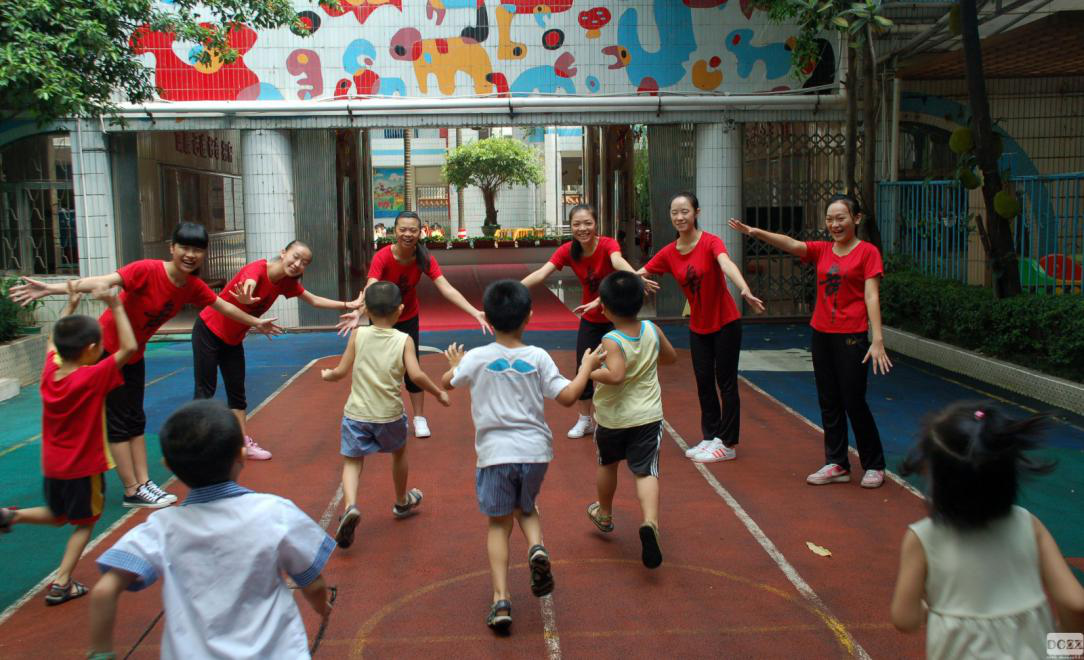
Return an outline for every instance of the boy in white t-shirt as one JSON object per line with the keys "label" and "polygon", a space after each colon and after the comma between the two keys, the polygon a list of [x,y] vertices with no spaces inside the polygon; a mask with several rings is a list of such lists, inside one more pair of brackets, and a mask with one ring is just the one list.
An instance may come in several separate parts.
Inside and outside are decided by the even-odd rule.
{"label": "boy in white t-shirt", "polygon": [[586,352],[574,381],[563,378],[547,351],[523,344],[522,335],[531,314],[531,300],[527,288],[515,280],[500,280],[487,287],[483,300],[486,318],[495,330],[496,341],[465,353],[460,345],[452,344],[445,353],[451,365],[441,381],[446,389],[467,386],[471,388],[472,415],[476,430],[476,492],[481,512],[489,517],[488,548],[493,584],[493,602],[485,622],[497,633],[507,633],[512,621],[507,581],[510,536],[516,520],[527,541],[532,593],[539,597],[550,594],[554,587],[549,554],[542,545],[541,523],[534,506],[549,462],[553,456],[551,431],[544,418],[543,397],[553,399],[565,407],[573,406],[606,353],[600,348]]}
{"label": "boy in white t-shirt", "polygon": [[235,483],[245,460],[243,435],[237,419],[221,401],[197,400],[183,406],[166,419],[159,436],[166,465],[191,489],[183,505],[159,510],[130,531],[96,561],[104,574],[91,592],[91,658],[113,658],[113,628],[120,592],[142,590],[161,577],[165,625],[161,645],[161,658],[309,658],[307,635],[294,596],[283,575],[289,575],[307,602],[326,619],[332,608],[321,572],[336,544],[323,529],[289,500],[273,495],[253,492]]}

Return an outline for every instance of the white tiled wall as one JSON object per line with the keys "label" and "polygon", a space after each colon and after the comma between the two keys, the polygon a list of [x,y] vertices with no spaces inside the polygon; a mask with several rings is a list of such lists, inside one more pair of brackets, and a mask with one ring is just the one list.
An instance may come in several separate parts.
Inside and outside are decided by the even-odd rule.
{"label": "white tiled wall", "polygon": [[95,123],[78,120],[76,130],[71,131],[73,176],[80,272],[81,277],[106,274],[117,270],[117,261],[114,226],[113,199],[109,157],[104,135]]}
{"label": "white tiled wall", "polygon": [[[727,228],[727,219],[742,216],[741,190],[741,176],[742,170],[741,147],[742,133],[739,125],[715,123],[696,125],[696,194],[700,203],[699,223],[701,228],[722,238],[727,248],[729,256],[741,269],[742,263],[742,235]],[[737,289],[733,283],[728,283],[731,294],[741,307]]]}

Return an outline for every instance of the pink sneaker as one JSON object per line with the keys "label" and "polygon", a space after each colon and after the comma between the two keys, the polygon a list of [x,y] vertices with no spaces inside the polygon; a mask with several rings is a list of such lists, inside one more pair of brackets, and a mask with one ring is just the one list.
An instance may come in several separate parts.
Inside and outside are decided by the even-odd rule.
{"label": "pink sneaker", "polygon": [[815,485],[824,485],[832,483],[841,483],[850,481],[850,475],[849,471],[836,464],[827,464],[816,472],[808,475],[806,480],[808,484]]}
{"label": "pink sneaker", "polygon": [[253,460],[268,460],[272,458],[271,452],[259,446],[250,436],[246,435],[244,441],[246,457]]}
{"label": "pink sneaker", "polygon": [[860,484],[864,488],[877,488],[882,486],[884,482],[884,470],[874,470],[866,470]]}

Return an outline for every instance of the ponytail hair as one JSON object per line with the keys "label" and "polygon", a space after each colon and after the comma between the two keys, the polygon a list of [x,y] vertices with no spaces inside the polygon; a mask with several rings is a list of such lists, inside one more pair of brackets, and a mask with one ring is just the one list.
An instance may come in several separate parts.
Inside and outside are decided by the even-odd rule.
{"label": "ponytail hair", "polygon": [[[419,240],[416,246],[416,264],[424,273],[429,274],[431,260],[429,250],[421,240],[421,236],[419,234]],[[405,218],[410,219],[414,219],[418,221],[419,231],[423,225],[420,217],[415,211],[402,211],[397,215],[393,224],[393,228],[397,226],[400,220]]]}
{"label": "ponytail hair", "polygon": [[828,201],[828,206],[829,206],[837,202],[843,203],[848,209],[852,217],[856,217],[862,213],[861,208],[856,198],[848,194],[839,193],[831,196]]}
{"label": "ponytail hair", "polygon": [[[569,224],[571,225],[572,217],[580,211],[584,211],[590,214],[596,226],[596,235],[598,230],[598,219],[596,209],[590,204],[584,203],[580,203],[571,208],[568,215]],[[571,242],[570,251],[573,261],[579,261],[583,255],[583,246],[574,238]]]}
{"label": "ponytail hair", "polygon": [[901,465],[901,474],[921,474],[926,477],[931,515],[935,520],[962,530],[978,529],[1009,514],[1018,494],[1020,480],[1028,475],[1049,473],[1055,466],[1055,462],[1036,459],[1027,453],[1040,447],[1040,438],[1050,425],[1047,416],[1038,415],[1019,420],[1008,417],[991,402],[956,402],[925,420],[920,437]]}

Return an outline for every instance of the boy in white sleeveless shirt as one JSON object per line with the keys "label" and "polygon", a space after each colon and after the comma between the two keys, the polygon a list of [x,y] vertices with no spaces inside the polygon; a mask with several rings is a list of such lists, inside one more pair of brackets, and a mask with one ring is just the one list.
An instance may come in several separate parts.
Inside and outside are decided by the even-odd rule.
{"label": "boy in white sleeveless shirt", "polygon": [[588,516],[601,532],[613,532],[612,512],[619,462],[624,459],[636,479],[636,490],[644,518],[639,531],[642,546],[642,561],[647,568],[657,568],[662,562],[658,526],[658,465],[663,416],[661,393],[657,375],[657,364],[672,364],[678,356],[664,334],[652,322],[636,320],[643,302],[644,292],[640,277],[624,271],[617,271],[607,276],[600,285],[599,293],[602,312],[614,325],[615,329],[604,335],[602,345],[606,352],[605,364],[591,373],[596,385],[593,399],[598,426],[594,436],[599,464],[596,480],[598,500],[587,507]]}
{"label": "boy in white sleeveless shirt", "polygon": [[335,382],[352,373],[351,392],[345,406],[341,429],[341,452],[344,460],[342,478],[344,508],[335,537],[338,545],[343,548],[351,546],[360,515],[356,500],[365,455],[378,452],[392,454],[392,474],[396,498],[392,513],[398,519],[413,516],[424,495],[418,488],[407,490],[408,467],[406,459],[407,422],[401,394],[404,374],[447,407],[450,399],[421,369],[416,356],[413,340],[406,334],[393,328],[403,308],[400,290],[391,282],[375,282],[365,290],[365,310],[371,324],[355,329],[337,367],[321,371],[324,381]]}

